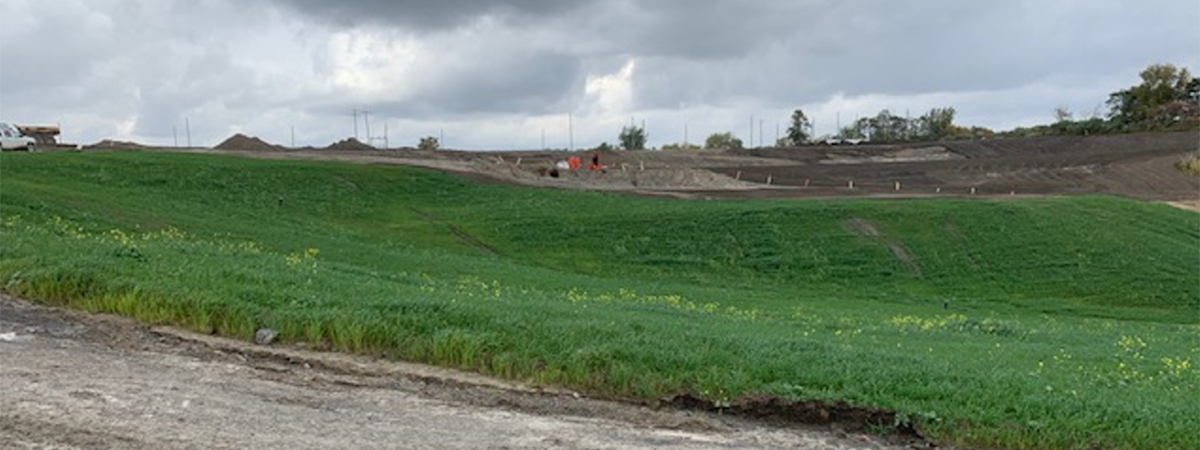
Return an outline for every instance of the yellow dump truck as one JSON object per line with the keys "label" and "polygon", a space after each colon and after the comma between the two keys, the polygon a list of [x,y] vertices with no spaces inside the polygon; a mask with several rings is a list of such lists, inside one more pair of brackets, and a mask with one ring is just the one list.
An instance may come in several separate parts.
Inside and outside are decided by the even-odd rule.
{"label": "yellow dump truck", "polygon": [[46,146],[53,146],[57,144],[56,138],[61,134],[61,129],[56,126],[26,125],[16,125],[16,127],[23,135],[31,137],[36,141],[37,145]]}

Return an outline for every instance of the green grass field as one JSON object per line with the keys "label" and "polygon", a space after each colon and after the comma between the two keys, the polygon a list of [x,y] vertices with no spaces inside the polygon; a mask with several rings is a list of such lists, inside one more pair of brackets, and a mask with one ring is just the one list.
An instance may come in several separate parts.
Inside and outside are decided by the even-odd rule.
{"label": "green grass field", "polygon": [[1013,201],[681,201],[478,184],[443,174],[410,168],[242,159],[209,155],[121,152],[0,154],[0,284],[4,292],[46,302],[249,339],[258,327],[277,328],[283,340],[449,366],[532,383],[563,386],[606,397],[651,400],[687,393],[724,405],[752,395],[835,401],[896,411],[898,424],[915,423],[936,443],[974,447],[1025,449],[1200,449],[1200,225],[1200,215],[1159,205],[1108,198],[1055,198]]}

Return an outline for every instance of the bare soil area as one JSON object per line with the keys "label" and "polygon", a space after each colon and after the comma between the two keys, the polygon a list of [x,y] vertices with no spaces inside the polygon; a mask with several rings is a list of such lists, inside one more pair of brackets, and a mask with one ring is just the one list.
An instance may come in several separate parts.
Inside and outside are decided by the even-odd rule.
{"label": "bare soil area", "polygon": [[[1171,201],[1200,199],[1200,178],[1188,176],[1173,166],[1180,156],[1200,148],[1200,132],[1171,132],[1086,137],[1070,136],[949,142],[932,147],[914,145],[909,151],[897,145],[844,147],[817,146],[794,149],[742,150],[739,154],[791,160],[794,164],[771,167],[722,167],[713,170],[726,174],[740,172],[745,180],[760,181],[771,177],[774,185],[797,188],[786,194],[774,193],[764,196],[809,196],[832,197],[857,196],[1019,196],[1108,194],[1143,200]],[[856,160],[857,164],[829,164],[846,159]],[[914,161],[909,157],[924,153],[926,160]]]}
{"label": "bare soil area", "polygon": [[[308,351],[294,347],[262,346],[166,328],[148,328],[126,319],[37,306],[21,300],[0,296],[0,441],[6,449],[310,449],[342,448],[521,449],[578,448],[639,449],[878,449],[926,447],[919,441],[885,443],[881,438],[831,427],[811,427],[785,422],[769,422],[694,410],[685,397],[673,399],[657,408],[583,398],[570,392],[540,389],[427,366]],[[778,418],[778,401],[756,403],[760,418]]]}
{"label": "bare soil area", "polygon": [[[1072,136],[885,145],[832,146],[818,145],[793,148],[770,148],[727,151],[653,151],[575,152],[553,151],[486,152],[395,150],[370,150],[359,147],[287,150],[264,150],[257,142],[242,150],[226,145],[210,151],[262,158],[331,160],[372,164],[393,164],[432,168],[487,182],[687,198],[708,198],[979,197],[1109,194],[1150,201],[1191,201],[1200,199],[1200,178],[1185,175],[1173,166],[1180,156],[1200,148],[1200,132],[1170,132],[1086,137]],[[586,163],[598,155],[604,171],[556,169],[572,157],[579,157]]]}

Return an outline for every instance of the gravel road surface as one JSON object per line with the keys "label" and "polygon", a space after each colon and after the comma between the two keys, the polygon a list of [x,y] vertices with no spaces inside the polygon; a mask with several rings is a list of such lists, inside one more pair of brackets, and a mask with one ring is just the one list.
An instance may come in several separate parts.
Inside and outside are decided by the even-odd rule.
{"label": "gravel road surface", "polygon": [[19,299],[0,297],[0,447],[7,449],[449,449],[876,449],[895,448],[870,436],[797,426],[779,427],[706,413],[666,410],[583,398],[568,392],[552,392],[430,367],[280,347],[264,347],[170,329],[144,327],[125,319],[38,306]]}

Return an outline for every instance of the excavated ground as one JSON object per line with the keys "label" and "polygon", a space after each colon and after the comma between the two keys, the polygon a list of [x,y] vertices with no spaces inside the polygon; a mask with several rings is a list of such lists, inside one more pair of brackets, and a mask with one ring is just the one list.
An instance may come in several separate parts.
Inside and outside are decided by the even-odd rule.
{"label": "excavated ground", "polygon": [[[811,404],[787,404],[771,399],[751,399],[738,406],[740,414],[706,411],[710,406],[683,395],[654,407],[590,399],[566,391],[541,389],[428,366],[308,351],[297,347],[261,346],[168,328],[149,328],[122,318],[38,306],[0,295],[0,447],[18,449],[317,449],[338,448],[521,449],[598,448],[621,449],[753,449],[776,448],[846,450],[925,448],[924,442],[912,437],[879,438],[837,419],[868,420],[885,413]],[[800,425],[806,415],[829,423],[821,427]]]}
{"label": "excavated ground", "polygon": [[[834,146],[686,152],[656,151],[571,152],[555,151],[487,152],[395,150],[268,150],[223,148],[209,151],[263,158],[329,160],[374,164],[392,164],[433,168],[486,182],[688,198],[833,198],[993,197],[1108,194],[1149,201],[1192,202],[1200,199],[1200,178],[1186,175],[1173,166],[1182,156],[1200,149],[1200,132],[1175,132],[1081,137],[1075,136],[885,145]],[[605,170],[556,170],[556,165],[578,156],[586,163],[598,154]]]}

